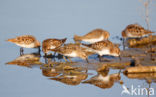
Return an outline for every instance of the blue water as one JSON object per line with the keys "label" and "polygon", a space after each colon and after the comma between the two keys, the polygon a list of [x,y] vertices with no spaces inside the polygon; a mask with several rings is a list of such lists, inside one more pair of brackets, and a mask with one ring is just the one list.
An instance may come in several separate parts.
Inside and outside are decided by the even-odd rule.
{"label": "blue water", "polygon": [[[30,34],[35,36],[38,40],[42,42],[45,38],[61,38],[68,37],[67,43],[73,42],[73,37],[75,34],[79,35],[83,35],[92,30],[96,28],[101,28],[109,31],[111,35],[110,40],[117,43],[121,42],[113,37],[117,36],[121,37],[121,32],[128,24],[137,23],[147,28],[145,21],[143,17],[144,13],[144,8],[142,3],[137,0],[76,0],[14,0],[0,0],[0,78],[1,76],[0,85],[0,93],[1,97],[53,97],[102,97],[107,96],[111,97],[122,96],[131,97],[131,95],[121,95],[122,87],[119,83],[115,83],[112,88],[106,89],[102,89],[93,85],[87,84],[82,84],[75,86],[67,85],[53,80],[49,80],[47,77],[43,76],[39,65],[32,68],[23,67],[14,65],[6,65],[5,63],[13,60],[19,56],[19,47],[11,43],[6,42],[5,40],[21,35]],[[152,31],[156,31],[156,1],[152,0],[152,2],[150,5],[150,28]],[[133,84],[136,88],[139,84],[144,87],[149,87],[145,80],[129,79],[125,76],[121,74],[121,80],[123,80],[125,85],[129,87]],[[34,49],[25,49],[25,53],[31,53],[37,51]],[[91,77],[96,75],[96,71],[88,71],[94,74],[93,75],[89,75],[87,79]],[[109,74],[118,73],[118,70],[110,70]],[[156,88],[156,84],[152,82],[151,86]],[[44,63],[43,57],[39,60]],[[77,60],[76,58],[72,61]],[[143,96],[146,97],[146,95]]]}

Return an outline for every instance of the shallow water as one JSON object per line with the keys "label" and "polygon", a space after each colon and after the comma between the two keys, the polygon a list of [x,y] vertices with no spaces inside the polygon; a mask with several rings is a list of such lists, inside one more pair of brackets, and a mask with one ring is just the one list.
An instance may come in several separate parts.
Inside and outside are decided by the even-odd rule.
{"label": "shallow water", "polygon": [[[112,37],[118,36],[121,37],[121,31],[129,24],[134,23],[138,23],[145,27],[146,27],[144,20],[142,17],[142,5],[139,1],[135,0],[122,0],[118,1],[112,0],[106,1],[102,0],[96,1],[92,0],[78,1],[66,0],[68,1],[49,0],[45,1],[37,0],[2,0],[0,3],[0,41],[0,52],[1,50],[0,59],[0,78],[1,76],[0,85],[0,93],[2,97],[44,97],[42,96],[49,97],[53,96],[56,97],[102,97],[107,96],[112,97],[121,96],[128,97],[137,95],[130,95],[126,94],[120,95],[123,89],[121,84],[117,81],[113,84],[111,88],[103,89],[93,85],[81,83],[77,85],[69,85],[53,80],[49,79],[53,77],[47,77],[42,74],[42,70],[43,64],[37,65],[36,63],[29,68],[25,66],[11,65],[5,64],[19,57],[19,47],[11,43],[6,42],[7,39],[20,35],[29,34],[34,35],[40,42],[47,38],[62,38],[66,37],[68,38],[67,42],[73,42],[73,38],[74,34],[83,35],[88,32],[96,28],[102,28],[109,31],[111,35],[110,40],[116,43],[121,43],[118,39]],[[145,79],[140,80],[138,79],[130,79],[121,73],[121,79],[128,88],[131,88],[131,86],[137,87],[148,88],[149,86]],[[153,21],[156,21],[156,1],[153,0],[150,11],[150,28],[152,31],[156,31],[156,23]],[[98,74],[94,69],[89,69],[87,73],[87,78],[79,82],[83,82]],[[24,54],[29,54],[38,50],[36,49],[24,49]],[[108,74],[114,74],[119,72],[119,69],[110,69]],[[75,62],[79,62],[86,63],[86,62],[76,58],[71,59]],[[156,85],[153,81],[150,86],[155,89],[156,93]],[[91,56],[89,60],[91,61],[93,59],[98,60],[95,56]],[[42,56],[39,61],[44,63],[44,59]],[[147,97],[147,95],[142,95],[143,97]],[[43,53],[40,54],[43,55]]]}

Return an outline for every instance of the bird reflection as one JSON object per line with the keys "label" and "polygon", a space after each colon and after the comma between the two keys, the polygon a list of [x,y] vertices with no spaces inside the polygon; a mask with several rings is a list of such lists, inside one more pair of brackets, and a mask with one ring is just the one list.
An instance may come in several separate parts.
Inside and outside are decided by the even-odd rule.
{"label": "bird reflection", "polygon": [[79,85],[83,79],[84,81],[88,76],[88,74],[87,73],[74,70],[69,70],[71,71],[68,70],[66,71],[61,75],[57,77],[53,78],[49,78],[52,80],[58,81],[68,85]]}
{"label": "bird reflection", "polygon": [[55,77],[59,75],[60,73],[57,72],[56,69],[52,68],[47,68],[45,69],[46,68],[42,69],[42,74],[47,77]]}
{"label": "bird reflection", "polygon": [[40,54],[36,53],[32,53],[30,54],[25,54],[18,57],[14,60],[6,63],[7,64],[11,65],[15,65],[27,67],[31,68],[33,64],[34,65],[38,65],[42,64],[40,61]]}
{"label": "bird reflection", "polygon": [[130,79],[136,79],[149,81],[150,80],[154,82],[156,79],[156,73],[131,73],[133,74],[129,73],[130,74],[126,74],[124,75]]}
{"label": "bird reflection", "polygon": [[108,72],[97,72],[99,73],[95,76],[91,78],[90,79],[83,82],[84,83],[92,84],[98,87],[103,89],[110,88],[115,84],[113,83],[120,80],[120,74],[118,73],[108,75]]}
{"label": "bird reflection", "polygon": [[55,55],[57,54],[54,55],[50,54],[46,56],[44,56],[45,63],[47,64],[52,61],[55,62],[56,62],[56,59],[61,62],[61,59],[63,59],[63,55],[59,54]]}

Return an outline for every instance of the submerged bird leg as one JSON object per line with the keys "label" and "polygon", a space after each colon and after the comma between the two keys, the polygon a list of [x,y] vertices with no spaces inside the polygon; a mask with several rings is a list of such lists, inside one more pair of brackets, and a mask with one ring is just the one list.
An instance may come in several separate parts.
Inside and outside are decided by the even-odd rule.
{"label": "submerged bird leg", "polygon": [[55,54],[53,58],[55,63],[56,60],[54,59],[56,58]]}
{"label": "submerged bird leg", "polygon": [[43,57],[45,58],[45,64],[49,64],[48,63],[47,57]]}
{"label": "submerged bird leg", "polygon": [[123,38],[123,50],[125,50],[125,38]]}
{"label": "submerged bird leg", "polygon": [[47,57],[47,53],[44,54],[45,64],[48,64]]}
{"label": "submerged bird leg", "polygon": [[89,63],[88,58],[86,58],[86,62]]}
{"label": "submerged bird leg", "polygon": [[54,52],[54,57],[56,54],[56,52]]}
{"label": "submerged bird leg", "polygon": [[121,72],[121,68],[118,73],[119,76]]}
{"label": "submerged bird leg", "polygon": [[65,61],[66,62],[68,62],[65,57],[64,55],[63,58]]}
{"label": "submerged bird leg", "polygon": [[102,60],[102,56],[99,55],[98,58],[99,56],[99,62],[103,61]]}
{"label": "submerged bird leg", "polygon": [[72,60],[68,57],[67,58],[72,64]]}
{"label": "submerged bird leg", "polygon": [[38,54],[40,54],[41,50],[39,45],[38,50]]}
{"label": "submerged bird leg", "polygon": [[119,58],[121,62],[121,55],[119,55]]}
{"label": "submerged bird leg", "polygon": [[21,55],[25,54],[22,52],[24,51],[22,46],[20,49],[20,55]]}
{"label": "submerged bird leg", "polygon": [[47,53],[45,53],[44,57],[47,57]]}

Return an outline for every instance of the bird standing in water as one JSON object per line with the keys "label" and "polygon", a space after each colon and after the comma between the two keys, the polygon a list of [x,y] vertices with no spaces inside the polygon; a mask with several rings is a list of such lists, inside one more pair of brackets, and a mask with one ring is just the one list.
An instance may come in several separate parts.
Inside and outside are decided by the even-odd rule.
{"label": "bird standing in water", "polygon": [[128,38],[141,38],[149,34],[155,33],[151,31],[146,29],[141,26],[137,24],[131,24],[127,26],[122,32],[123,42],[124,48],[125,50],[125,40]]}
{"label": "bird standing in water", "polygon": [[[47,55],[47,53],[52,50],[57,49],[63,45],[67,39],[68,38],[63,38],[65,39],[47,39],[42,42],[42,50],[45,54],[46,57]],[[55,54],[54,53],[54,55],[55,55]]]}
{"label": "bird standing in water", "polygon": [[118,46],[114,44],[110,41],[108,40],[104,40],[106,41],[102,41],[91,44],[81,44],[83,45],[87,47],[89,47],[87,48],[94,52],[98,54],[99,56],[99,61],[101,61],[101,57],[104,55],[116,56],[120,56],[119,57],[121,61],[120,54],[120,50]]}
{"label": "bird standing in water", "polygon": [[23,48],[38,48],[39,50],[39,54],[40,52],[40,43],[34,36],[30,35],[24,35],[22,36],[18,36],[15,38],[8,39],[7,41],[14,43],[19,46],[21,47],[20,50],[20,55],[23,55],[23,50],[24,52]]}

